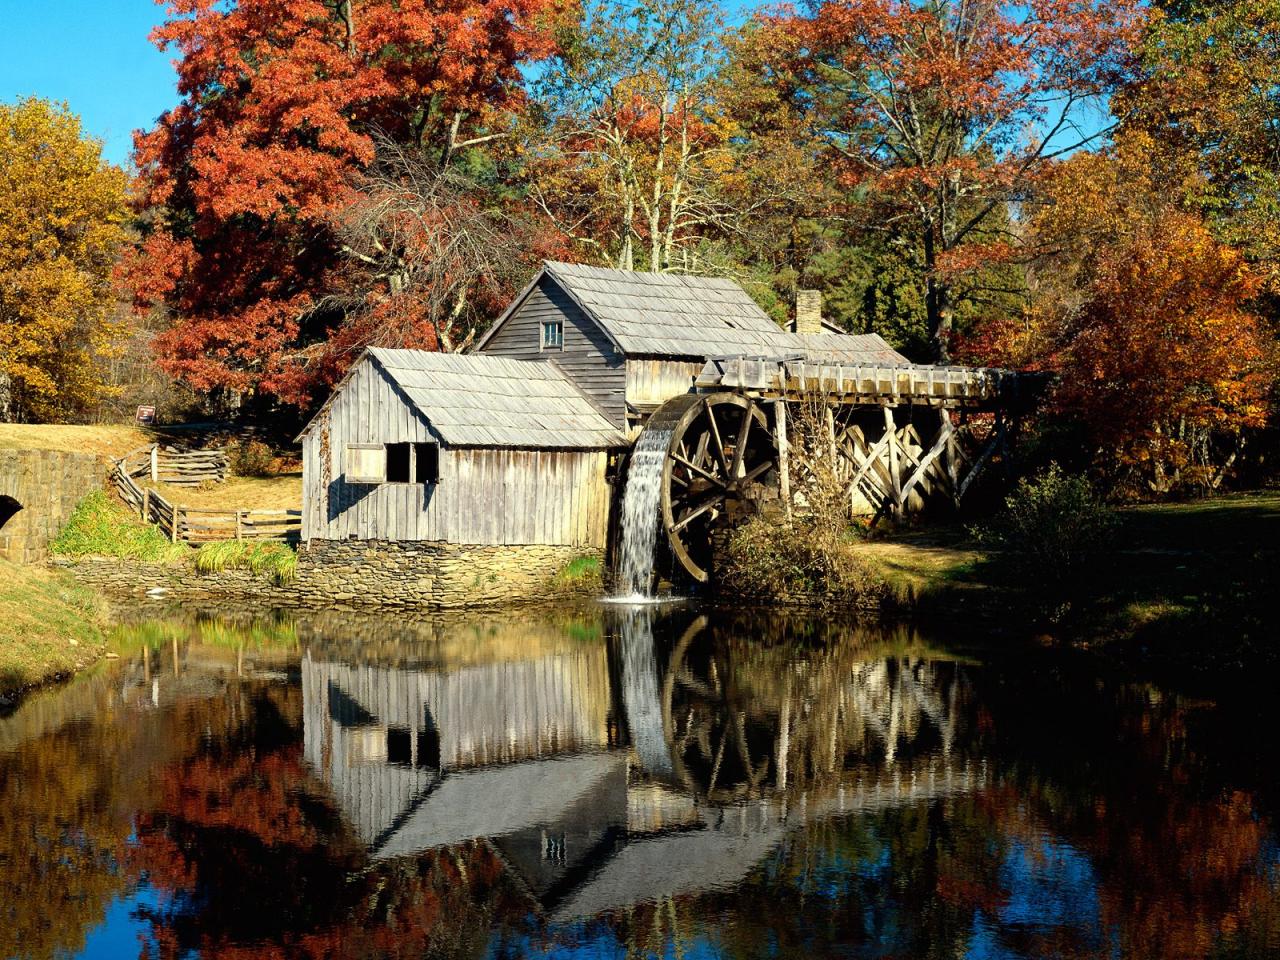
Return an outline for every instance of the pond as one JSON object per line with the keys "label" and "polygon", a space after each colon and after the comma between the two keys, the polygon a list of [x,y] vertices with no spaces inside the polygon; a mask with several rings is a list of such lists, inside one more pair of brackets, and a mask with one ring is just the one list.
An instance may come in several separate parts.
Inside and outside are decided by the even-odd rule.
{"label": "pond", "polygon": [[994,644],[902,627],[758,616],[676,606],[654,611],[603,609],[418,619],[125,613],[112,641],[120,657],[62,687],[31,696],[0,721],[0,956],[205,958],[492,957],[1259,957],[1280,955],[1280,848],[1276,826],[1276,750],[1260,705],[1192,702],[1109,672],[1075,654]]}

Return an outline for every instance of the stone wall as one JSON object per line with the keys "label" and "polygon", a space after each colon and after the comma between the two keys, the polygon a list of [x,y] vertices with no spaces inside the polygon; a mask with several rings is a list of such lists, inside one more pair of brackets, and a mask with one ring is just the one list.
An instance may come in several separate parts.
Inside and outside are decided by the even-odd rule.
{"label": "stone wall", "polygon": [[27,563],[42,561],[48,554],[48,543],[60,530],[80,500],[93,490],[102,488],[105,478],[106,464],[93,454],[38,450],[0,450],[0,557],[16,562]]}
{"label": "stone wall", "polygon": [[243,570],[230,570],[215,574],[200,574],[187,567],[168,567],[110,558],[88,558],[63,562],[81,581],[117,596],[145,596],[149,590],[163,589],[166,599],[177,600],[250,602],[264,606],[332,607],[337,609],[382,608],[453,608],[538,600],[553,595],[552,577],[571,560],[592,551],[579,547],[531,545],[481,546],[423,542],[345,541],[314,541],[300,548],[296,580],[283,586]]}

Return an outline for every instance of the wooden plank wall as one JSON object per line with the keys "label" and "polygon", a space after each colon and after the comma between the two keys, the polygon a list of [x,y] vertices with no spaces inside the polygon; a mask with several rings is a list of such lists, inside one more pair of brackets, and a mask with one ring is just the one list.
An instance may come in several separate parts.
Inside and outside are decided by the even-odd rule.
{"label": "wooden plank wall", "polygon": [[[565,373],[618,427],[624,425],[626,370],[622,356],[616,353],[607,336],[553,281],[544,277],[521,305],[486,345],[482,352],[516,359],[535,360],[554,360]],[[558,318],[564,321],[563,350],[541,351],[541,322]]]}
{"label": "wooden plank wall", "polygon": [[660,404],[673,397],[691,392],[693,388],[693,382],[704,366],[703,361],[676,361],[653,358],[629,358],[626,362],[626,402],[633,405],[647,405]]}
{"label": "wooden plank wall", "polygon": [[612,489],[605,480],[606,451],[573,451],[441,448],[439,484],[347,484],[343,478],[343,452],[348,443],[433,442],[435,437],[389,380],[366,359],[329,407],[328,436],[329,484],[323,483],[323,424],[318,424],[304,442],[304,538],[444,541],[463,544],[539,544],[605,547]]}

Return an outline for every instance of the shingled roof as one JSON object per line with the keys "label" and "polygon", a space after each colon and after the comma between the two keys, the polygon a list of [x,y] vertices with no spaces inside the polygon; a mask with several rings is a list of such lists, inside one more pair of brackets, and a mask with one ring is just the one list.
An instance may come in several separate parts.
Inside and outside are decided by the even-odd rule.
{"label": "shingled roof", "polygon": [[769,356],[808,355],[820,350],[825,360],[876,365],[908,363],[875,334],[855,336],[837,333],[802,335],[782,330],[735,281],[725,278],[633,271],[548,261],[526,290],[497,321],[477,347],[482,347],[544,276],[550,277],[595,321],[623,354],[703,359],[726,356]]}
{"label": "shingled roof", "polygon": [[492,446],[526,448],[605,448],[625,445],[625,438],[553,364],[472,354],[464,355],[408,350],[371,348],[366,352],[397,385],[447,444],[457,446]]}

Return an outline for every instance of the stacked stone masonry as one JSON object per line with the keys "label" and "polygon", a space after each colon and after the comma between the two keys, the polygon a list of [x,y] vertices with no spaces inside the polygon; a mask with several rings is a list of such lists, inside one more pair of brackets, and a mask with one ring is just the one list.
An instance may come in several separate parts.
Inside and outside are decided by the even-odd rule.
{"label": "stacked stone masonry", "polygon": [[364,607],[437,609],[478,606],[545,599],[551,591],[553,578],[570,560],[589,552],[580,547],[536,545],[475,546],[434,542],[316,541],[300,548],[296,580],[283,586],[239,569],[204,575],[183,567],[173,568],[107,558],[89,558],[67,563],[80,580],[114,595],[144,596],[150,590],[162,589],[167,600],[235,600],[256,602],[266,606],[312,606],[357,609]]}
{"label": "stacked stone masonry", "polygon": [[107,466],[93,454],[39,450],[0,450],[0,558],[21,563],[39,562],[47,558],[49,541],[56,536],[82,498],[103,486]]}

